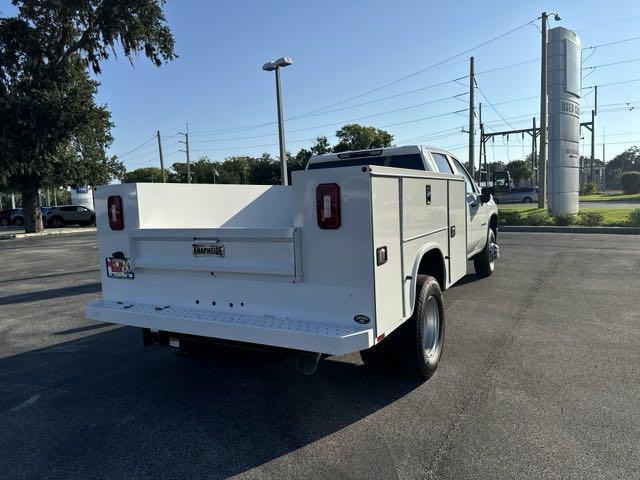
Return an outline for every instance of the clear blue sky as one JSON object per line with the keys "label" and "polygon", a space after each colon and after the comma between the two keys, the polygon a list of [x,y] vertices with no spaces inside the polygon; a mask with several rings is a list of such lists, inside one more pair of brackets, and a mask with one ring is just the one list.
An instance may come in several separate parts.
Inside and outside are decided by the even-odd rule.
{"label": "clear blue sky", "polygon": [[[547,2],[499,1],[486,2],[368,1],[222,1],[168,1],[165,13],[175,36],[178,59],[157,69],[144,58],[135,59],[133,68],[123,57],[104,64],[98,101],[108,104],[115,124],[112,154],[124,154],[152,137],[158,129],[162,132],[167,165],[184,159],[176,133],[190,123],[192,159],[205,155],[217,161],[232,155],[270,153],[277,157],[277,125],[255,126],[276,121],[274,75],[261,70],[262,63],[287,54],[295,63],[282,71],[285,117],[291,117],[316,111],[436,63],[537,18],[543,9],[559,12],[563,20],[550,26],[561,25],[577,32],[584,47],[640,36],[640,1],[579,1]],[[317,114],[286,122],[287,150],[294,153],[320,134],[330,137],[342,123],[374,114],[356,122],[390,130],[397,144],[420,142],[450,149],[465,160],[467,136],[458,132],[466,123],[466,112],[446,114],[467,107],[467,79],[384,100],[386,97],[468,75],[468,56],[474,54],[477,72],[539,58],[540,31],[531,25],[445,64]],[[483,102],[483,119],[494,130],[510,129],[500,115],[514,128],[526,128],[539,109],[539,60],[477,76],[477,83],[487,99],[477,92],[476,99]],[[602,126],[606,129],[607,159],[633,144],[640,145],[640,81],[600,88],[599,102],[603,111],[597,118],[597,144],[601,144]],[[584,51],[584,67],[640,58],[640,39]],[[583,70],[583,87],[640,78],[640,61]],[[511,137],[488,147],[489,161],[520,159],[531,150],[529,141]],[[129,169],[157,164],[157,144],[153,141],[122,157]],[[587,89],[582,103],[586,121],[593,103],[593,91]],[[623,102],[636,102],[634,111],[604,111],[621,107]],[[7,14],[12,11],[3,0],[0,10]],[[589,149],[589,138],[585,130],[584,153]],[[431,115],[438,118],[414,121]],[[407,107],[402,111],[375,115]]]}

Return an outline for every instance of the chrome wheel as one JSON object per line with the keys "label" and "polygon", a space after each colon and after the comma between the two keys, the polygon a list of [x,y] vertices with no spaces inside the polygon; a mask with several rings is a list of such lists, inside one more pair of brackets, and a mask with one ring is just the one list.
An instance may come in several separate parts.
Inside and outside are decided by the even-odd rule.
{"label": "chrome wheel", "polygon": [[441,329],[440,312],[438,303],[436,297],[430,296],[424,307],[423,324],[423,338],[422,338],[425,355],[430,358],[437,355],[439,348]]}

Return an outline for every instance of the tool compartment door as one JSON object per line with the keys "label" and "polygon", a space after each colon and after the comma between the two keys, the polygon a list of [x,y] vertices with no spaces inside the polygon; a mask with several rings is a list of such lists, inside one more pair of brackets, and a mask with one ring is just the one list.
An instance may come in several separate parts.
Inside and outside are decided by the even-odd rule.
{"label": "tool compartment door", "polygon": [[403,314],[401,230],[401,219],[400,196],[399,192],[401,179],[393,177],[371,177],[372,204],[373,250],[373,262],[375,286],[376,338],[383,334],[388,334],[402,322]]}
{"label": "tool compartment door", "polygon": [[471,234],[467,227],[466,205],[466,194],[464,181],[452,180],[448,180],[447,184],[449,240],[448,277],[447,284],[450,285],[466,275],[467,255],[467,241],[466,237]]}

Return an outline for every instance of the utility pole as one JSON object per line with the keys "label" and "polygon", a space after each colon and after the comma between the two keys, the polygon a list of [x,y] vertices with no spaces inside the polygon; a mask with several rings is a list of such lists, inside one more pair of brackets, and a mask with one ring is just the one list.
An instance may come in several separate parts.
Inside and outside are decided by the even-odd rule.
{"label": "utility pole", "polygon": [[[479,105],[478,114],[480,130],[480,137],[481,141],[479,145],[478,160],[478,164],[480,173],[478,177],[478,184],[481,185],[482,169],[482,144],[483,134],[484,128],[483,130],[482,115],[482,104],[480,101]],[[484,166],[485,176],[485,187],[486,185],[486,174],[487,176],[486,167],[486,161]]]}
{"label": "utility pole", "polygon": [[179,141],[180,143],[184,143],[185,145],[185,150],[179,150],[186,153],[187,178],[187,183],[191,183],[190,160],[189,145],[189,141],[188,122],[186,125],[186,132],[179,132],[179,134],[184,135],[185,139],[184,141]]}
{"label": "utility pole", "polygon": [[163,155],[160,132],[158,129],[157,134],[157,138],[159,153],[160,166],[161,170],[162,178],[163,183],[166,183],[166,173],[164,168]]}
{"label": "utility pole", "polygon": [[597,114],[597,86],[595,86],[594,91],[594,108],[591,112],[591,157],[590,180],[591,182],[595,182],[594,170],[595,152],[595,117]]}
{"label": "utility pole", "polygon": [[602,144],[602,192],[604,192],[606,188],[606,171],[605,150],[605,129],[603,125]]}
{"label": "utility pole", "polygon": [[473,55],[470,59],[469,88],[469,145],[468,149],[469,151],[468,155],[469,155],[468,161],[471,177],[475,179],[475,159],[474,130],[475,126],[474,109],[474,92],[475,88],[474,69],[474,58]]}
{"label": "utility pole", "polygon": [[546,180],[547,134],[547,13],[543,12],[541,16],[542,25],[541,40],[541,85],[540,108],[540,142],[539,165],[539,185],[538,208],[546,208],[546,193],[547,195]]}
{"label": "utility pole", "polygon": [[537,179],[536,156],[536,134],[535,136],[536,128],[536,121],[534,116],[533,118],[532,127],[532,141],[531,162],[531,166],[533,174],[531,180],[532,186],[534,186],[534,183]]}

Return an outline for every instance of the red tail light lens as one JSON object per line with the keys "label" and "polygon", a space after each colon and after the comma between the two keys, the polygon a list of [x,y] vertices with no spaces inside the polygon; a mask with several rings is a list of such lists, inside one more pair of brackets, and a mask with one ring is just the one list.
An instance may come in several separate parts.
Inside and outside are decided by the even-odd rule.
{"label": "red tail light lens", "polygon": [[110,228],[113,230],[122,230],[124,227],[123,213],[122,206],[122,200],[120,196],[108,196],[108,216]]}
{"label": "red tail light lens", "polygon": [[338,185],[334,183],[328,184],[321,184],[316,187],[316,205],[318,226],[322,229],[338,229],[341,225],[340,202],[340,190]]}

